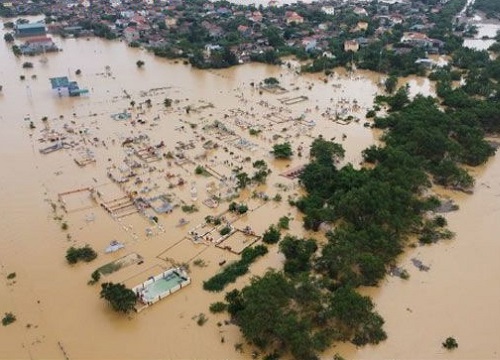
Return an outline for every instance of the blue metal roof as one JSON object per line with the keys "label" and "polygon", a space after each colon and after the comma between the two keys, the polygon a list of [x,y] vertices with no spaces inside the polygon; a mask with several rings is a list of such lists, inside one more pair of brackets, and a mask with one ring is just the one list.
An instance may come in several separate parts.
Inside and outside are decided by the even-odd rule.
{"label": "blue metal roof", "polygon": [[53,78],[50,78],[50,80],[52,88],[53,89],[68,87],[70,86],[70,82],[68,78],[69,77],[57,77]]}
{"label": "blue metal roof", "polygon": [[17,27],[18,30],[35,29],[45,29],[45,24],[43,23],[30,23],[26,24],[18,24]]}

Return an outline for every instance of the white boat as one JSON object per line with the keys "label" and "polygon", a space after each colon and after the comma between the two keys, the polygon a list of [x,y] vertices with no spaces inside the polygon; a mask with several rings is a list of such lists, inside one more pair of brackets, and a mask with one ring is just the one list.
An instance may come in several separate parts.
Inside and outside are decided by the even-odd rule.
{"label": "white boat", "polygon": [[105,249],[105,253],[112,253],[117,251],[125,247],[125,245],[115,240],[114,240],[110,242],[109,246]]}

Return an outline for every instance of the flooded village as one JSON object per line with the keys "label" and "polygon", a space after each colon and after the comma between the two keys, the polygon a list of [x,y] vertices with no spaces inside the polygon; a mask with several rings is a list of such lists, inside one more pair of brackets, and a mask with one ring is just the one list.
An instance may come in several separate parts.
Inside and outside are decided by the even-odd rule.
{"label": "flooded village", "polygon": [[[236,359],[258,357],[226,314],[210,314],[209,305],[224,298],[224,294],[205,291],[202,284],[240,256],[244,249],[262,243],[263,232],[284,217],[290,218],[288,233],[324,241],[324,232],[307,232],[302,225],[302,214],[290,204],[304,193],[297,176],[310,159],[309,146],[318,136],[341,143],[347,152],[339,166],[351,163],[356,168],[361,167],[363,149],[379,143],[380,133],[365,114],[373,108],[375,96],[384,92],[379,73],[338,68],[328,74],[299,74],[300,63],[288,57],[281,66],[253,63],[227,69],[199,70],[181,61],[163,59],[119,41],[108,41],[92,37],[67,38],[54,36],[54,42],[61,51],[43,52],[36,57],[15,57],[7,43],[1,42],[0,156],[3,166],[0,191],[4,211],[0,220],[0,313],[13,312],[18,321],[0,329],[0,358],[93,358]],[[378,345],[358,348],[351,344],[340,344],[320,355],[324,359],[340,354],[347,359],[425,358],[430,359],[456,358],[499,359],[498,334],[500,289],[494,285],[500,280],[497,200],[500,190],[500,160],[493,156],[486,165],[473,170],[477,180],[473,195],[442,189],[432,189],[459,205],[459,211],[445,214],[450,229],[457,234],[454,240],[408,249],[397,264],[411,275],[409,280],[389,275],[379,287],[360,290],[374,299],[378,312],[384,316],[388,340]],[[121,283],[138,294],[137,312],[125,315],[115,313],[99,296],[100,286],[89,284],[95,271],[101,274],[100,282]],[[269,252],[252,263],[248,272],[224,290],[240,288],[270,268],[282,269],[284,258],[277,245],[268,245]],[[91,246],[98,254],[94,261],[68,266],[65,256],[69,247]],[[410,84],[410,94],[434,94],[434,85],[426,78],[412,76],[399,81]],[[290,159],[276,159],[272,146],[289,142],[293,154]],[[453,334],[461,345],[453,353],[441,348],[442,339]],[[164,278],[167,288],[151,285]],[[246,210],[234,212],[234,204]],[[22,65],[30,60],[32,67]]]}

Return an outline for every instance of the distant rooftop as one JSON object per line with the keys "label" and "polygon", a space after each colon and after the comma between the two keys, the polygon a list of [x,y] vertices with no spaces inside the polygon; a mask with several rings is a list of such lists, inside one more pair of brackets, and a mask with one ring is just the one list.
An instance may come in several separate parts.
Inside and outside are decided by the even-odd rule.
{"label": "distant rooftop", "polygon": [[19,24],[17,25],[17,29],[20,30],[34,29],[45,28],[46,25],[43,23],[29,23],[27,24]]}
{"label": "distant rooftop", "polygon": [[50,78],[52,89],[62,88],[67,87],[65,88],[69,87],[70,83],[68,77],[56,77],[54,78]]}

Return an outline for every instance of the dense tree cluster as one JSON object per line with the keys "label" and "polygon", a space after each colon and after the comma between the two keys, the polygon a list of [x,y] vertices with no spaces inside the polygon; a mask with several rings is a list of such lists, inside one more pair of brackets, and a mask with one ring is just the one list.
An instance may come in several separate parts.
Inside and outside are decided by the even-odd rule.
{"label": "dense tree cluster", "polygon": [[387,147],[378,151],[372,147],[365,153],[366,159],[372,162],[382,159],[387,151],[393,148],[404,152],[416,160],[421,168],[431,173],[435,182],[441,185],[466,190],[472,187],[474,183],[472,178],[459,164],[464,164],[474,166],[482,164],[494,153],[494,149],[483,138],[483,131],[477,124],[455,112],[449,112],[445,113],[439,109],[434,98],[417,96],[414,101],[398,112],[392,113],[387,117],[382,119],[376,117],[375,126],[391,130],[384,137]]}
{"label": "dense tree cluster", "polygon": [[136,302],[137,297],[135,293],[131,290],[125,287],[125,285],[108,282],[101,285],[100,297],[106,300],[111,306],[115,311],[120,312],[127,313],[134,309]]}
{"label": "dense tree cluster", "polygon": [[241,259],[230,264],[223,268],[221,272],[215,275],[203,283],[203,288],[208,291],[219,292],[224,289],[226,285],[235,281],[238,277],[247,273],[250,265],[252,263],[259,257],[265,255],[268,251],[267,247],[263,245],[258,245],[254,247],[244,249],[241,255]]}
{"label": "dense tree cluster", "polygon": [[[279,243],[280,252],[286,257],[282,272],[270,271],[241,290],[234,290],[226,294],[227,310],[240,328],[246,339],[273,356],[289,352],[297,359],[315,359],[317,351],[322,351],[334,341],[350,341],[357,345],[380,342],[387,338],[383,328],[383,320],[374,310],[371,300],[358,294],[354,289],[359,286],[376,286],[385,275],[388,267],[403,250],[409,236],[416,236],[424,244],[454,237],[446,227],[446,219],[440,216],[430,217],[426,214],[440,204],[438,199],[424,195],[432,182],[463,190],[470,189],[475,182],[462,165],[476,166],[483,163],[494,154],[494,148],[483,139],[485,131],[500,130],[500,109],[493,96],[472,99],[462,87],[451,89],[451,82],[461,77],[465,73],[448,68],[436,71],[433,76],[441,84],[450,84],[441,101],[445,104],[459,91],[461,98],[453,106],[439,104],[437,99],[419,96],[410,101],[407,87],[400,88],[394,95],[377,97],[378,107],[387,104],[388,116],[375,118],[375,126],[386,130],[383,138],[385,146],[372,146],[363,152],[364,160],[372,165],[356,169],[350,164],[338,169],[338,161],[344,157],[344,149],[338,144],[318,137],[312,144],[310,150],[311,161],[299,178],[307,194],[293,203],[304,213],[304,228],[317,231],[323,223],[333,224],[335,229],[326,233],[327,242],[319,247],[314,239],[301,239],[287,235]],[[279,240],[279,230],[273,225],[265,233],[266,241],[273,243]],[[489,68],[491,61],[486,61],[485,67]],[[265,318],[274,318],[271,323]]]}

